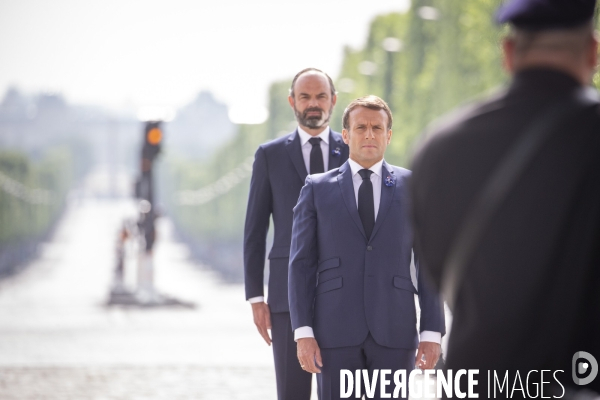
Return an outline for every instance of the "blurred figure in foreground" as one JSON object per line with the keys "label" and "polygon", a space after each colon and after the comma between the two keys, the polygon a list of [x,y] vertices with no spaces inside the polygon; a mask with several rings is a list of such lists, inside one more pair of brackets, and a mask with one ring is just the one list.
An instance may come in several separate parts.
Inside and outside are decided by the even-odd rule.
{"label": "blurred figure in foreground", "polygon": [[[524,383],[527,372],[537,369],[536,382],[540,382],[539,370],[557,371],[558,384],[549,372],[543,378],[546,397],[553,382],[559,397],[562,383],[566,390],[588,388],[600,393],[600,376],[583,386],[570,376],[575,353],[584,350],[600,361],[600,119],[596,94],[589,86],[596,66],[598,44],[593,29],[594,0],[517,0],[506,3],[498,12],[498,23],[510,22],[510,34],[503,41],[505,66],[513,78],[508,90],[445,121],[433,131],[428,141],[415,157],[413,168],[413,215],[420,258],[446,296],[454,315],[447,360],[447,369],[478,368],[481,372],[480,393],[485,394],[486,370],[496,370],[503,380],[507,370],[510,388],[518,370]],[[589,362],[587,372],[593,377],[593,362]]]}
{"label": "blurred figure in foreground", "polygon": [[[246,298],[251,303],[254,321],[263,339],[270,345],[272,341],[267,329],[271,329],[278,396],[279,400],[309,400],[311,393],[311,374],[302,370],[296,356],[296,345],[292,330],[288,302],[288,267],[292,229],[293,209],[297,202],[300,191],[308,174],[322,173],[330,169],[337,168],[348,159],[348,148],[344,143],[341,135],[329,129],[329,120],[337,98],[333,82],[327,74],[315,68],[308,68],[299,72],[293,79],[288,100],[296,116],[298,127],[295,131],[283,137],[261,145],[256,152],[251,181],[244,233],[244,263]],[[264,275],[267,232],[271,215],[274,223],[274,244],[268,256],[269,260],[268,305],[264,298]]]}

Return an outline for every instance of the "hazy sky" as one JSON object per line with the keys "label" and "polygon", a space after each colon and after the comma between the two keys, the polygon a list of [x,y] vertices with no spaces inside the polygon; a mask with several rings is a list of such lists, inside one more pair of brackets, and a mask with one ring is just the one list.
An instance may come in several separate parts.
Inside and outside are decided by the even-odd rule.
{"label": "hazy sky", "polygon": [[190,102],[201,89],[211,90],[218,99],[237,109],[252,111],[265,105],[268,84],[274,80],[290,77],[305,66],[315,66],[328,71],[335,78],[340,67],[343,46],[361,47],[365,41],[369,22],[377,14],[394,11],[406,11],[410,0],[369,0],[365,1],[313,0],[294,1],[278,0],[141,0],[0,0],[0,95],[12,84],[29,93],[44,91],[62,92],[70,102],[93,103],[113,108],[130,109],[149,104],[182,105]]}

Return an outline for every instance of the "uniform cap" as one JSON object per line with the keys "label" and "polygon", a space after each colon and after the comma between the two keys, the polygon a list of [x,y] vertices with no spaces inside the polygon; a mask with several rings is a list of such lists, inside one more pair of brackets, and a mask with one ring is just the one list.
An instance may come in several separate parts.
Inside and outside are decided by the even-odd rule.
{"label": "uniform cap", "polygon": [[596,4],[596,0],[508,0],[499,10],[497,14],[497,23],[510,23],[518,28],[530,30],[541,30],[567,28],[573,28],[592,20],[594,13]]}

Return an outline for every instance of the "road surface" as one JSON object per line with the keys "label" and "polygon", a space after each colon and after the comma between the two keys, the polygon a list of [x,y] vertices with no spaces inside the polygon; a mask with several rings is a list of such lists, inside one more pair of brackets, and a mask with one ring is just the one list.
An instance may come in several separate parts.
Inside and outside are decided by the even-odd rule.
{"label": "road surface", "polygon": [[[136,309],[105,306],[111,280],[117,231],[123,218],[136,215],[130,200],[100,200],[88,198],[70,206],[49,243],[43,245],[38,259],[16,276],[0,281],[0,400],[82,400],[211,399],[275,400],[275,392],[271,350],[254,330],[249,305],[244,302],[243,286],[223,284],[214,273],[189,259],[186,247],[174,241],[169,222],[163,220],[158,229],[160,237],[156,247],[156,285],[161,292],[198,305],[197,309]],[[130,267],[128,274],[130,284],[134,284],[133,271]]]}

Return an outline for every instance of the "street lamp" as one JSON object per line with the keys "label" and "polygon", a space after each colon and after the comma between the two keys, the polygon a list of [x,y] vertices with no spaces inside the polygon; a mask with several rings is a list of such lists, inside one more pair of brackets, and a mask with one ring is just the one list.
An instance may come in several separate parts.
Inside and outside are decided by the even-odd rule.
{"label": "street lamp", "polygon": [[437,8],[429,6],[421,6],[417,11],[417,15],[418,13],[419,17],[425,20],[429,20],[434,21],[439,19],[440,17],[440,12]]}
{"label": "street lamp", "polygon": [[371,61],[366,60],[359,63],[358,68],[359,72],[367,77],[367,91],[370,91],[372,86],[373,80],[373,75],[375,75],[377,71],[377,64]]}
{"label": "street lamp", "polygon": [[397,52],[401,51],[403,47],[403,43],[400,39],[393,37],[386,37],[382,42],[382,46],[386,52]]}
{"label": "street lamp", "polygon": [[369,76],[374,76],[377,71],[377,64],[371,61],[362,61],[358,66],[359,72],[364,75]]}
{"label": "street lamp", "polygon": [[384,99],[387,101],[388,105],[391,109],[393,108],[392,101],[394,86],[393,78],[394,70],[394,53],[400,52],[403,48],[403,44],[401,40],[397,38],[393,37],[386,37],[382,42],[382,46],[386,53],[386,65],[384,81]]}
{"label": "street lamp", "polygon": [[340,92],[345,93],[353,93],[355,89],[355,81],[349,78],[341,78],[336,85]]}

